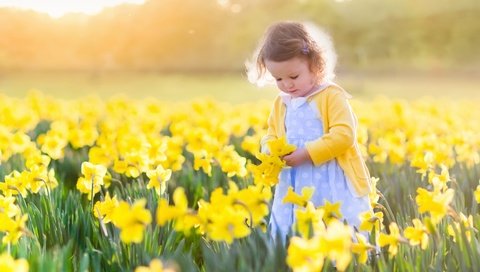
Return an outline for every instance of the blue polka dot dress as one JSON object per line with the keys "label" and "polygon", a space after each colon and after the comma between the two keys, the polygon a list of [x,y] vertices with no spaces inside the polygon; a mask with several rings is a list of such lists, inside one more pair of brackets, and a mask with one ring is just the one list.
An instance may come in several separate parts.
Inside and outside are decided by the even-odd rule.
{"label": "blue polka dot dress", "polygon": [[[272,207],[269,225],[272,236],[275,237],[278,230],[283,240],[286,237],[295,221],[295,209],[298,208],[291,204],[283,204],[282,201],[286,194],[289,186],[292,186],[297,194],[301,194],[302,188],[306,186],[312,186],[316,189],[311,200],[316,207],[323,206],[326,200],[332,203],[337,202],[341,202],[341,212],[344,218],[350,225],[358,227],[360,222],[358,215],[363,212],[371,209],[368,196],[358,197],[353,194],[354,190],[347,178],[335,159],[315,167],[312,163],[306,163],[296,167],[284,168],[281,173],[279,178],[279,182],[276,187]],[[296,98],[284,97],[283,101],[286,106],[286,114],[285,121],[287,142],[293,144],[299,148],[303,148],[306,142],[314,140],[323,135],[323,123],[319,116],[318,110],[314,104],[309,104],[306,98],[302,97]]]}

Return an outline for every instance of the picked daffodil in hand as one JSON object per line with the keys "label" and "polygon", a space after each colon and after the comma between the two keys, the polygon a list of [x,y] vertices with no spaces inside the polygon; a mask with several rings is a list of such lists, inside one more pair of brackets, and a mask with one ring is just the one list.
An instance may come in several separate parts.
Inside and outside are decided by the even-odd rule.
{"label": "picked daffodil in hand", "polygon": [[267,142],[268,149],[270,153],[270,155],[275,156],[281,157],[290,153],[296,150],[296,146],[291,144],[288,144],[285,137],[279,137],[281,138],[273,139]]}

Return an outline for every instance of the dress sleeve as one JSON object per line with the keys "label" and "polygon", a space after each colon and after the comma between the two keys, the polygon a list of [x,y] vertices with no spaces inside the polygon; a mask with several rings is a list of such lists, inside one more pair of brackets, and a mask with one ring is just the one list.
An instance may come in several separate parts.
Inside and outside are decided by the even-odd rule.
{"label": "dress sleeve", "polygon": [[328,129],[323,136],[315,140],[306,143],[305,146],[315,166],[330,160],[347,151],[350,147],[354,145],[355,137],[356,120],[348,100],[347,93],[341,90],[336,90],[328,95],[327,93],[326,103],[322,105],[327,106],[326,116],[322,116],[322,118],[327,118],[328,122],[323,122],[328,124]]}

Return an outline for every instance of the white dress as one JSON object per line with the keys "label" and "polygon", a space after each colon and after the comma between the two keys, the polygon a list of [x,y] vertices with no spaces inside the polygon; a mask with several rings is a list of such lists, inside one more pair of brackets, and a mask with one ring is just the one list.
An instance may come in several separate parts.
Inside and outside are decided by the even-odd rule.
{"label": "white dress", "polygon": [[[332,203],[337,202],[341,202],[341,213],[349,225],[358,227],[360,222],[358,215],[363,212],[371,209],[368,196],[361,197],[357,197],[353,194],[354,190],[335,158],[325,163],[315,167],[312,163],[306,163],[296,167],[284,168],[280,175],[279,182],[276,187],[274,197],[269,224],[271,235],[275,238],[278,230],[283,240],[286,237],[295,221],[295,215],[294,210],[300,208],[290,204],[283,204],[282,201],[286,194],[289,186],[292,186],[297,194],[301,194],[302,188],[306,186],[312,186],[316,189],[311,199],[315,207],[324,206],[324,201],[327,200]],[[284,95],[283,100],[286,106],[286,113],[285,122],[287,142],[294,145],[298,148],[303,148],[306,142],[314,140],[323,135],[323,122],[318,118],[319,112],[314,103],[309,104],[306,98],[302,97],[298,98],[292,98]]]}

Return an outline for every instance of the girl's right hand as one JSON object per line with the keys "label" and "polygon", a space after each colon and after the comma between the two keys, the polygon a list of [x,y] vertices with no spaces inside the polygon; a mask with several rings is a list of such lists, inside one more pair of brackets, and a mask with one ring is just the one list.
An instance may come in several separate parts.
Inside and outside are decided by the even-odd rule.
{"label": "girl's right hand", "polygon": [[306,162],[312,162],[307,150],[305,148],[301,148],[296,150],[291,153],[284,156],[282,158],[288,166],[294,167],[302,164]]}

